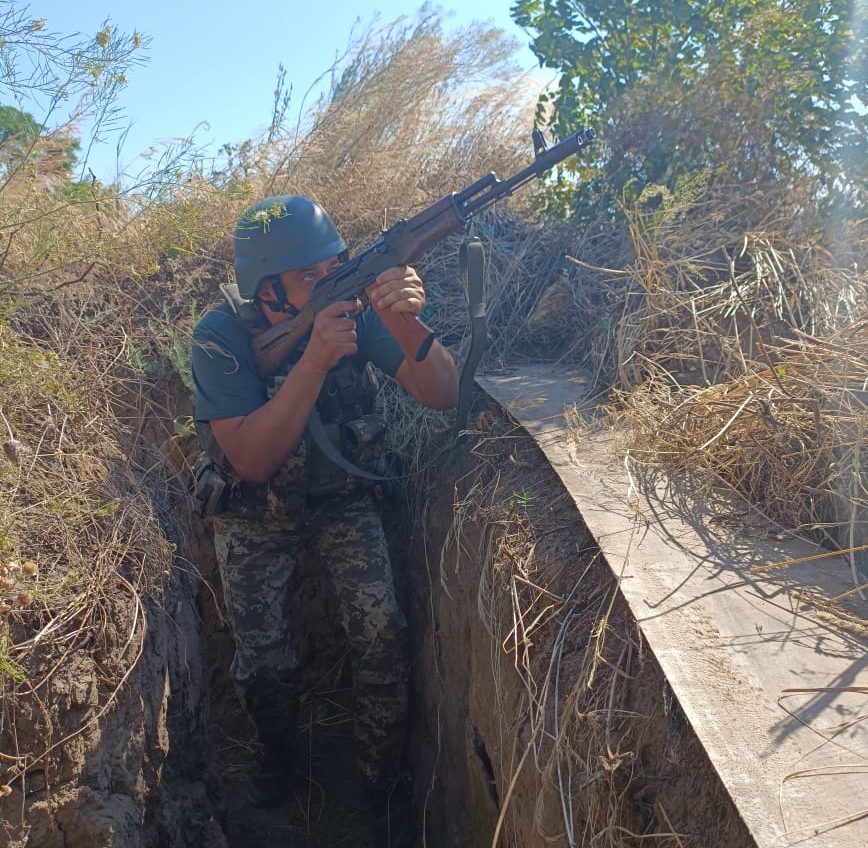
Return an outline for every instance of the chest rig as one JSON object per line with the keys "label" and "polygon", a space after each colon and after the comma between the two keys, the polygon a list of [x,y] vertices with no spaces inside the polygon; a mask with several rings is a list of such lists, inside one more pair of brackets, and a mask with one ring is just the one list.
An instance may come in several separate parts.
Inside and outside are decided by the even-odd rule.
{"label": "chest rig", "polygon": [[[266,484],[247,484],[236,475],[220,449],[207,423],[197,424],[197,433],[204,452],[194,469],[194,502],[202,515],[231,511],[233,515],[255,517],[300,514],[310,499],[328,495],[346,494],[360,489],[381,472],[386,421],[374,410],[379,383],[370,364],[361,366],[349,359],[343,359],[326,377],[310,420],[294,451]],[[236,285],[224,285],[221,289],[235,316],[252,336],[265,328],[264,318],[254,304],[239,297]],[[266,379],[266,392],[269,400],[275,395],[305,350],[303,342],[288,358],[278,373]]]}
{"label": "chest rig", "polygon": [[[312,433],[313,420],[309,423],[293,455],[278,471],[269,484],[274,489],[284,485],[294,489],[301,485],[308,498],[333,493],[346,493],[360,488],[366,482],[346,468],[346,462],[368,473],[379,474],[385,434],[385,420],[374,411],[379,384],[370,364],[360,367],[351,360],[344,359],[327,374],[317,401],[314,418],[321,429],[316,439]],[[279,389],[303,351],[302,347],[285,365],[281,373],[267,378],[267,391],[269,400]],[[304,462],[293,462],[298,456]],[[303,464],[303,475],[298,474]]]}

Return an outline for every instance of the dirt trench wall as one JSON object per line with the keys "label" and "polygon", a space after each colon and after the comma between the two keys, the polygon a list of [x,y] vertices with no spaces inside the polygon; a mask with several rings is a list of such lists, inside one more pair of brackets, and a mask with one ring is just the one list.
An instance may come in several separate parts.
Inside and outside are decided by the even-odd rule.
{"label": "dirt trench wall", "polygon": [[[527,848],[541,844],[639,846],[653,834],[655,845],[740,848],[751,845],[623,604],[616,581],[572,503],[537,448],[498,413],[487,418],[487,433],[435,480],[400,582],[407,600],[414,671],[409,757],[428,848],[474,848],[493,845]],[[32,697],[24,693],[4,718],[4,750],[48,751],[43,761],[27,760],[25,776],[8,781],[13,791],[0,801],[0,845],[12,848],[219,848],[226,845],[221,804],[232,771],[215,772],[214,751],[227,746],[220,736],[220,710],[235,710],[222,723],[238,736],[238,706],[227,673],[231,652],[207,528],[197,521],[173,530],[179,544],[172,569],[135,616],[121,584],[105,599],[107,620],[137,622],[132,630],[106,628],[105,645],[79,644],[59,673]],[[328,596],[317,589],[313,570],[298,595],[308,622],[334,620]],[[341,649],[325,627],[314,642],[321,672],[341,672]],[[104,681],[131,664],[134,669],[113,698]],[[53,666],[58,657],[46,656],[33,674]],[[250,844],[241,834],[231,844]]]}
{"label": "dirt trench wall", "polygon": [[[12,791],[0,804],[0,845],[12,848],[140,848],[157,845],[167,848],[220,847],[224,842],[212,808],[213,773],[207,740],[208,704],[195,598],[198,590],[196,578],[179,562],[164,588],[161,599],[146,599],[126,651],[122,649],[127,634],[119,634],[118,644],[91,651],[84,647],[67,658],[67,667],[50,678],[45,689],[30,697],[20,693],[8,718],[10,734],[21,751],[46,751],[43,761],[23,758],[24,777],[8,780]],[[104,673],[125,659],[126,652],[141,654],[125,684],[113,698],[103,683]],[[118,622],[126,619],[122,611],[113,614]],[[130,601],[121,597],[114,602],[121,604]]]}
{"label": "dirt trench wall", "polygon": [[[201,581],[194,565],[207,542],[198,526],[188,522],[178,480],[167,473],[157,447],[167,443],[166,423],[148,411],[124,407],[142,425],[128,447],[133,457],[119,450],[109,473],[117,480],[118,508],[104,519],[94,518],[88,537],[73,540],[95,562],[91,583],[27,613],[8,617],[13,644],[29,646],[19,662],[26,671],[19,679],[0,674],[2,705],[0,716],[0,785],[0,847],[25,848],[219,848],[225,844],[215,801],[219,794],[210,735],[210,696],[199,608]],[[165,391],[177,393],[174,381]]]}
{"label": "dirt trench wall", "polygon": [[569,497],[535,445],[500,416],[490,420],[491,431],[439,481],[428,507],[424,538],[418,537],[411,558],[411,605],[415,621],[415,702],[418,708],[411,749],[416,763],[417,797],[424,810],[428,845],[479,848],[498,845],[520,848],[550,844],[564,846],[603,845],[615,848],[649,843],[669,847],[748,848],[751,840],[667,686],[617,588],[617,582]]}

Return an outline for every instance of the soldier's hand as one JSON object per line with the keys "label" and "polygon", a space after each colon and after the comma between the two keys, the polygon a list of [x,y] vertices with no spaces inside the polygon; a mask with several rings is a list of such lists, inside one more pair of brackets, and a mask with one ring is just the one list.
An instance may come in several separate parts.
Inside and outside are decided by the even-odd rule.
{"label": "soldier's hand", "polygon": [[353,355],[358,351],[355,317],[361,309],[361,303],[357,300],[335,302],[320,311],[315,318],[310,339],[302,358],[324,373],[336,366],[343,357]]}
{"label": "soldier's hand", "polygon": [[387,311],[420,316],[425,307],[426,301],[424,285],[414,268],[405,265],[392,268],[382,272],[366,291],[373,307],[378,314]]}

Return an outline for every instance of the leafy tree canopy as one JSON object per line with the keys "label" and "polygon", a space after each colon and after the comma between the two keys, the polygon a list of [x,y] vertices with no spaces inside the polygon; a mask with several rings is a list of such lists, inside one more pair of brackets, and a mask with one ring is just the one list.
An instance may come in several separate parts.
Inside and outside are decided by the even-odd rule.
{"label": "leafy tree canopy", "polygon": [[540,111],[560,134],[585,124],[600,130],[608,143],[608,155],[578,169],[583,184],[575,192],[569,179],[560,184],[562,202],[568,197],[586,209],[602,196],[609,206],[623,195],[637,197],[648,184],[659,183],[670,186],[707,168],[724,167],[731,177],[745,184],[810,176],[816,181],[818,203],[844,198],[852,201],[865,181],[868,152],[865,113],[854,107],[854,94],[866,103],[865,44],[855,36],[849,0],[668,0],[664,3],[623,0],[518,0],[511,9],[515,21],[533,34],[532,47],[542,64],[561,72],[558,89],[543,99]]}
{"label": "leafy tree canopy", "polygon": [[80,151],[80,143],[78,138],[68,133],[45,134],[43,126],[31,114],[11,106],[0,105],[0,160],[8,167],[16,168],[29,159],[33,162],[49,159],[57,163],[57,170],[67,180],[72,173]]}
{"label": "leafy tree canopy", "polygon": [[30,114],[13,107],[0,105],[0,148],[4,147],[10,139],[14,139],[20,146],[29,146],[40,135],[42,128],[38,121]]}

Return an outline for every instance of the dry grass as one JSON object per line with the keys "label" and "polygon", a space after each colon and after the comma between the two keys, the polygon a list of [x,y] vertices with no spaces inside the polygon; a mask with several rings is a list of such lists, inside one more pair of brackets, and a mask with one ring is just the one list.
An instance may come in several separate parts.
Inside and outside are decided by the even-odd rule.
{"label": "dry grass", "polygon": [[[600,380],[613,386],[609,410],[622,435],[621,446],[641,467],[691,475],[710,492],[723,487],[781,526],[839,549],[859,549],[868,541],[865,472],[866,390],[868,374],[866,240],[864,228],[830,234],[815,229],[817,221],[792,211],[793,198],[768,191],[748,198],[708,181],[697,181],[678,198],[666,197],[655,212],[626,211],[630,251],[612,251],[612,258],[569,256],[573,268],[569,281],[579,310],[587,317],[585,363],[595,368]],[[855,579],[857,550],[851,555]]]}
{"label": "dry grass", "polygon": [[[0,559],[6,568],[0,663],[5,698],[0,757],[9,783],[31,764],[50,759],[76,727],[26,739],[11,718],[20,704],[39,704],[43,689],[74,652],[105,646],[115,657],[87,723],[103,717],[135,664],[143,635],[141,609],[149,591],[159,600],[162,581],[172,563],[170,506],[179,489],[142,435],[144,407],[168,437],[177,409],[160,409],[155,389],[163,380],[189,379],[187,347],[196,316],[219,299],[217,284],[231,277],[231,231],[240,211],[254,198],[281,192],[309,194],[331,211],[353,248],[372,240],[386,225],[495,168],[502,175],[528,162],[531,97],[509,70],[503,37],[474,28],[447,37],[432,17],[364,34],[332,74],[332,96],[305,108],[293,127],[237,148],[219,176],[185,166],[184,151],[170,152],[155,178],[121,192],[98,186],[72,197],[58,196],[37,172],[21,170],[0,189],[0,434],[8,446],[0,463]],[[865,541],[865,304],[868,300],[864,233],[821,233],[796,195],[779,196],[771,186],[750,195],[707,174],[674,197],[645,198],[639,210],[625,210],[625,227],[600,224],[578,233],[563,225],[541,229],[524,197],[481,218],[475,226],[488,247],[489,366],[527,355],[589,364],[614,395],[633,458],[649,465],[700,468],[781,522],[853,549]],[[502,485],[495,481],[458,511],[458,523],[473,509],[492,526],[479,611],[494,636],[493,674],[509,661],[521,679],[532,732],[516,762],[534,766],[559,800],[565,830],[578,844],[591,833],[604,833],[614,847],[633,824],[625,813],[619,684],[641,648],[633,632],[612,613],[613,586],[576,575],[572,586],[550,593],[536,582],[533,535],[523,519],[521,485],[501,501]],[[450,417],[422,411],[392,386],[383,395],[408,492],[424,492]],[[429,289],[431,324],[455,351],[463,345],[467,314],[456,278],[454,239],[419,263]],[[558,670],[571,650],[583,659],[568,683]],[[547,633],[549,655],[530,650],[535,631]],[[580,585],[588,602],[579,610],[573,591]]]}
{"label": "dry grass", "polygon": [[[576,846],[592,844],[620,848],[642,844],[647,840],[671,848],[684,845],[660,802],[651,815],[641,807],[640,789],[648,783],[638,757],[648,744],[650,716],[636,712],[634,688],[646,659],[642,639],[617,592],[617,580],[571,509],[563,509],[564,491],[552,482],[530,440],[498,418],[488,418],[474,448],[475,470],[456,485],[461,495],[444,545],[439,574],[446,593],[458,575],[448,573],[445,555],[454,551],[456,570],[482,565],[477,597],[478,613],[491,638],[490,671],[497,695],[492,712],[500,736],[495,770],[500,803],[491,845],[552,843]],[[528,803],[535,803],[533,818],[527,818]]]}
{"label": "dry grass", "polygon": [[[144,595],[156,595],[172,564],[172,550],[155,515],[155,488],[163,474],[154,468],[151,481],[137,464],[143,455],[135,448],[135,432],[118,420],[113,396],[93,389],[98,365],[108,366],[104,356],[83,372],[74,361],[0,327],[0,377],[5,459],[0,461],[0,560],[8,571],[19,563],[18,593],[6,597],[2,624],[2,657],[3,725],[13,731],[4,733],[0,783],[9,784],[33,768],[43,770],[51,783],[59,749],[105,716],[135,665],[145,640]],[[54,684],[81,656],[95,651],[104,656],[98,676],[100,703],[74,726],[58,720],[51,698]],[[41,732],[33,733],[29,717],[40,716]],[[57,349],[65,339],[56,337]],[[128,453],[120,445],[132,445]]]}
{"label": "dry grass", "polygon": [[[521,85],[507,70],[508,47],[500,36],[476,29],[445,37],[434,18],[366,35],[345,60],[347,85],[340,96],[315,105],[292,131],[242,147],[224,172],[212,177],[193,167],[176,183],[170,175],[184,164],[171,151],[153,178],[121,192],[96,185],[69,198],[50,190],[35,172],[22,169],[0,190],[0,433],[6,449],[0,459],[0,671],[4,696],[0,724],[0,785],[23,786],[26,771],[44,771],[51,785],[70,739],[96,727],[112,709],[117,692],[133,675],[145,635],[145,610],[161,603],[164,583],[173,566],[173,516],[184,481],[166,468],[153,441],[172,436],[172,419],[184,409],[160,407],[167,386],[189,378],[189,335],[199,314],[219,299],[217,284],[231,277],[231,232],[238,214],[253,198],[274,192],[309,193],[330,208],[354,246],[376,237],[384,222],[419,208],[492,167],[509,170],[531,154],[526,137],[531,101],[515,97]],[[96,654],[100,657],[96,702],[81,705],[75,725],[57,715],[47,694]],[[401,453],[422,456],[424,441],[446,423],[428,417]],[[393,392],[395,415],[410,408]],[[457,337],[462,319],[449,315]]]}

